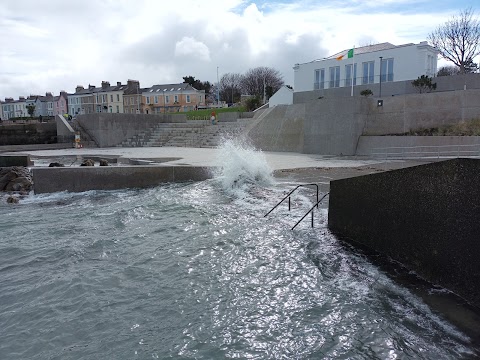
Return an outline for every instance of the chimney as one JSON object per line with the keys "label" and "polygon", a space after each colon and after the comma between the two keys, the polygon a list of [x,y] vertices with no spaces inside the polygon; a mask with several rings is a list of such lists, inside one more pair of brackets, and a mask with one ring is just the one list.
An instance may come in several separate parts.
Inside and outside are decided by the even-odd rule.
{"label": "chimney", "polygon": [[46,92],[45,96],[48,98],[52,98],[53,96],[51,92]]}
{"label": "chimney", "polygon": [[95,85],[90,85],[89,83],[88,89],[91,90],[95,89]]}
{"label": "chimney", "polygon": [[13,102],[14,100],[14,99],[10,97],[11,98],[7,98],[6,96],[5,101],[6,102]]}
{"label": "chimney", "polygon": [[80,85],[77,85],[76,89],[75,90],[76,94],[77,93],[81,91],[84,90],[84,87]]}
{"label": "chimney", "polygon": [[68,95],[65,90],[61,90],[60,92],[60,96],[62,96],[63,95],[66,99]]}
{"label": "chimney", "polygon": [[24,96],[20,96],[19,99],[21,101],[25,101],[25,97]]}
{"label": "chimney", "polygon": [[110,83],[107,81],[102,81],[101,85],[102,89],[106,89],[106,88],[110,87]]}
{"label": "chimney", "polygon": [[119,81],[117,81],[117,86],[121,86],[121,82]]}

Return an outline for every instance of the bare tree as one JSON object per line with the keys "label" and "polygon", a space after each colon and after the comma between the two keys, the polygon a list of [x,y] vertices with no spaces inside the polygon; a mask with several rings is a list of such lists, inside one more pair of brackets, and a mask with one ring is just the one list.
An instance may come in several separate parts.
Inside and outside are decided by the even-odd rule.
{"label": "bare tree", "polygon": [[242,75],[237,73],[225,73],[221,78],[219,84],[220,98],[229,103],[234,103],[240,100],[241,93]]}
{"label": "bare tree", "polygon": [[279,71],[275,69],[267,67],[256,67],[258,68],[249,69],[245,74],[242,79],[242,90],[244,94],[257,96],[263,99],[265,95],[267,99],[277,91],[284,85],[284,82],[281,75]]}
{"label": "bare tree", "polygon": [[437,75],[438,77],[443,76],[447,76],[458,75],[460,72],[459,68],[457,66],[451,65],[446,65],[448,66],[443,66],[438,70]]}
{"label": "bare tree", "polygon": [[458,16],[454,16],[444,24],[440,26],[433,32],[429,35],[429,39],[433,46],[437,48],[443,58],[450,61],[457,66],[462,74],[466,72],[466,64],[480,54],[480,23],[473,10],[469,8],[462,11]]}

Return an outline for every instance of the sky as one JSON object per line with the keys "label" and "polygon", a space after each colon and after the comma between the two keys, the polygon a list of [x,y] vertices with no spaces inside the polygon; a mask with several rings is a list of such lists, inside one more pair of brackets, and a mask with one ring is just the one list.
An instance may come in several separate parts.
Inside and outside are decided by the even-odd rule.
{"label": "sky", "polygon": [[295,63],[302,63],[323,58],[349,48],[384,42],[389,42],[396,45],[426,41],[429,33],[462,10],[471,7],[476,11],[477,0],[292,0],[288,1],[196,0],[85,0],[77,1],[55,0],[0,0],[0,99],[52,92],[56,95],[62,90],[73,93],[76,85],[100,85],[102,81],[126,83],[127,79],[139,80],[142,88],[157,84],[182,83],[182,77],[190,75],[202,81],[216,82],[224,73],[245,73],[248,69],[260,66],[274,67],[281,73],[286,84],[293,85],[293,67]]}

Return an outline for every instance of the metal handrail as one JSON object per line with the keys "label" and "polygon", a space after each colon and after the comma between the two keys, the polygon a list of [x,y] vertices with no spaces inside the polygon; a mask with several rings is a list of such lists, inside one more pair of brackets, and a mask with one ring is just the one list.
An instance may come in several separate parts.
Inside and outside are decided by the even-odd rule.
{"label": "metal handrail", "polygon": [[291,229],[291,230],[295,230],[294,229],[310,212],[312,214],[311,219],[311,227],[313,228],[314,213],[313,212],[314,208],[317,207],[318,209],[318,204],[328,195],[330,194],[328,192],[308,211]]}
{"label": "metal handrail", "polygon": [[279,206],[282,202],[288,198],[289,200],[289,212],[291,208],[290,195],[299,188],[301,187],[308,186],[316,186],[316,193],[317,203],[317,207],[318,209],[318,205],[319,199],[318,201],[319,193],[319,188],[318,184],[310,183],[312,184],[303,184],[299,185],[292,190],[278,203],[267,213],[264,216],[264,217],[268,216],[271,212]]}

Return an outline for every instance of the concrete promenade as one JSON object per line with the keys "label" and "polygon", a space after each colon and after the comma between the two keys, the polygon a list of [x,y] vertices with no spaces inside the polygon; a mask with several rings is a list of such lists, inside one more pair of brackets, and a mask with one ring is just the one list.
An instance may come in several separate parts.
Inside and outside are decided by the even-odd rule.
{"label": "concrete promenade", "polygon": [[[40,158],[46,158],[44,159],[78,156],[85,158],[91,157],[100,157],[126,159],[142,159],[155,161],[163,159],[168,159],[177,158],[172,161],[162,162],[162,166],[191,166],[212,167],[219,166],[222,162],[222,157],[228,157],[231,155],[223,153],[221,148],[197,148],[175,147],[156,147],[122,148],[117,147],[113,148],[85,148],[77,149],[73,148],[49,150],[30,150],[26,149],[20,152],[4,152],[3,155],[13,154],[12,155],[26,154],[30,155],[33,159]],[[310,168],[347,168],[386,163],[381,160],[375,160],[364,158],[323,156],[314,154],[304,154],[289,152],[268,152],[263,152],[269,166],[275,171],[287,169]],[[406,163],[403,161],[396,161],[396,163]]]}

